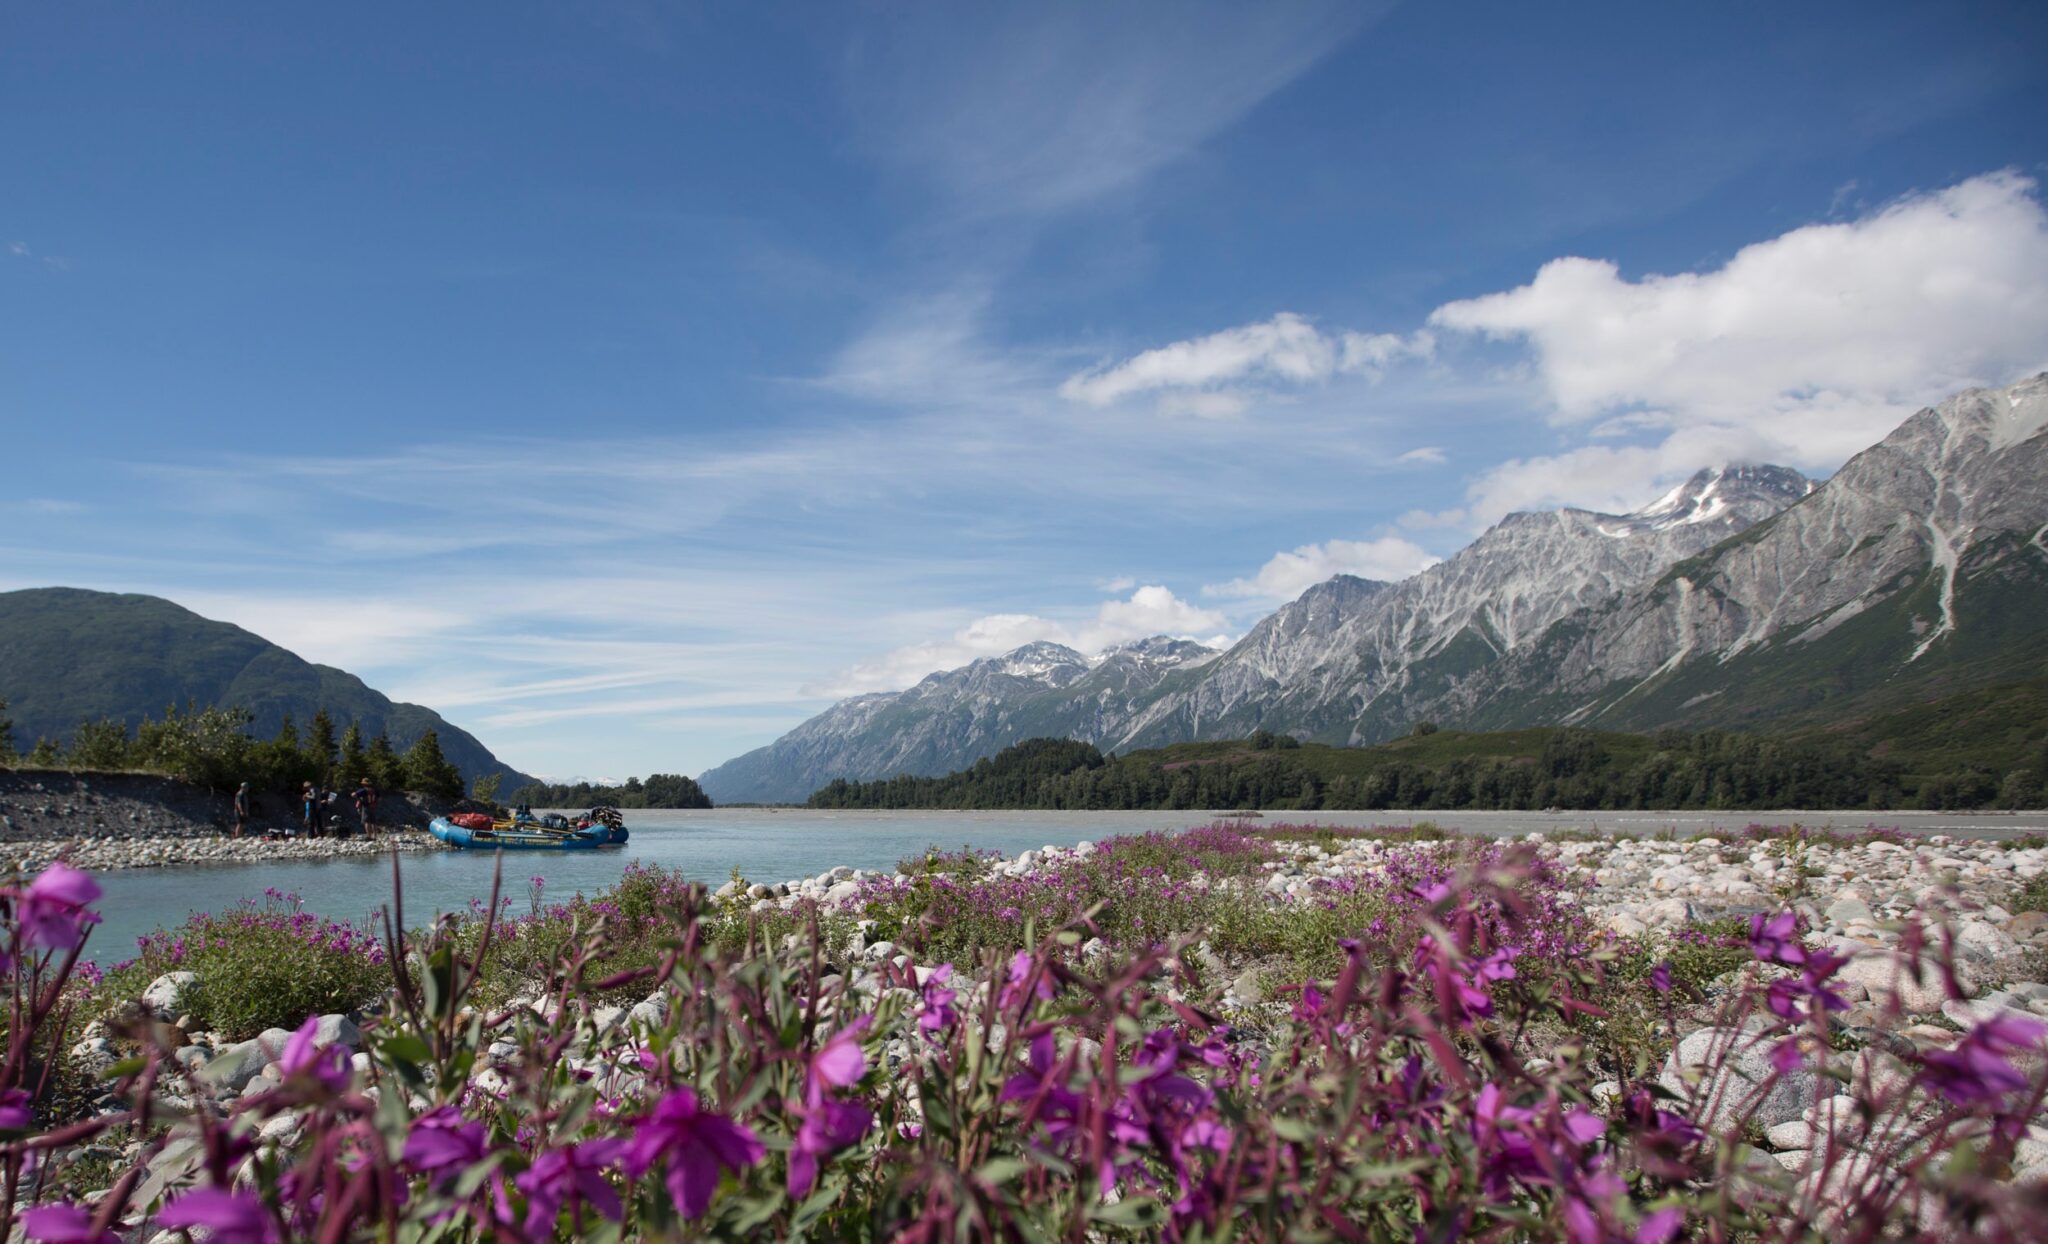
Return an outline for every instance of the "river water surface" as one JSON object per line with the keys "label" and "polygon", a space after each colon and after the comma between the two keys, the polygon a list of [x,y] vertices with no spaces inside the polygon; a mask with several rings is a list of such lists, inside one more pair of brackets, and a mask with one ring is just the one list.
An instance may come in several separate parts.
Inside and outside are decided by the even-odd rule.
{"label": "river water surface", "polygon": [[[1216,814],[1195,812],[888,812],[738,809],[628,812],[631,842],[622,849],[579,852],[513,852],[504,854],[504,892],[524,914],[531,878],[540,877],[551,900],[612,886],[631,860],[675,870],[715,887],[738,869],[748,880],[772,883],[816,875],[838,865],[884,870],[930,846],[983,848],[1007,853],[1127,833],[1183,829],[1216,821]],[[307,909],[332,917],[362,919],[391,898],[390,860],[350,859],[127,870],[101,873],[103,923],[89,943],[91,957],[107,964],[131,956],[138,936],[178,923],[194,911],[219,911],[243,900],[261,901],[267,888],[298,894]],[[1849,831],[1877,824],[1913,833],[1995,838],[2048,830],[2048,813],[2007,814],[1770,812],[1704,813],[1463,813],[1379,811],[1269,814],[1259,825],[1296,820],[1340,826],[1404,825],[1425,819],[1473,833],[1494,835],[1573,829],[1625,834],[1727,832],[1753,823],[1825,826]],[[402,853],[400,860],[407,924],[422,924],[438,911],[460,910],[489,896],[494,856],[477,852]]]}

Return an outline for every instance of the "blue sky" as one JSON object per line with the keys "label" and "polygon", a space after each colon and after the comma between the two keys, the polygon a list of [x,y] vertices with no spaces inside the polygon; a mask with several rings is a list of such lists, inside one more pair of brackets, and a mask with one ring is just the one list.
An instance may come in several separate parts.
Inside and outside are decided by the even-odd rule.
{"label": "blue sky", "polygon": [[439,709],[521,767],[555,776],[698,771],[773,737],[831,701],[1044,637],[1093,648],[1155,632],[1228,637],[1327,573],[1410,574],[1514,507],[1639,505],[1700,465],[1767,458],[1824,474],[1927,400],[2048,366],[2048,20],[2038,4],[1500,5],[467,5],[10,7],[0,39],[0,417],[13,470],[0,504],[0,588],[56,583],[160,593]]}

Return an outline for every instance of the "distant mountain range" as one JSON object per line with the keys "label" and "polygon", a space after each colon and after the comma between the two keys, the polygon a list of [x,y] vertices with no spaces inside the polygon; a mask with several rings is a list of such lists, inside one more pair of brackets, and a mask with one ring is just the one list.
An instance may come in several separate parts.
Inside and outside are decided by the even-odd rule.
{"label": "distant mountain range", "polygon": [[1160,637],[1093,657],[1045,643],[928,677],[908,690],[847,699],[776,741],[700,775],[700,783],[717,802],[799,801],[831,779],[948,774],[1024,739],[1062,735],[1116,751],[1272,731],[1321,742],[1359,744],[1387,740],[1424,720],[1474,729],[1581,723],[1619,729],[1820,724],[1835,716],[1915,703],[1974,686],[2038,678],[2048,669],[2048,374],[2002,390],[1970,390],[1915,415],[1820,486],[1786,467],[1748,466],[1701,472],[1647,508],[1620,516],[1577,510],[1511,514],[1451,558],[1397,584],[1340,576],[1311,588],[1222,653]]}
{"label": "distant mountain range", "polygon": [[354,719],[369,738],[383,731],[401,752],[429,729],[436,731],[443,754],[468,780],[496,773],[506,790],[535,780],[498,760],[482,743],[426,707],[395,702],[345,671],[312,663],[239,627],[203,617],[160,597],[45,587],[0,594],[0,698],[8,701],[17,745],[25,750],[38,736],[66,739],[81,721],[112,718],[132,727],[146,715],[161,718],[168,705],[245,707],[253,715],[252,734],[270,738],[289,714],[302,730],[316,711],[325,708],[340,732]]}

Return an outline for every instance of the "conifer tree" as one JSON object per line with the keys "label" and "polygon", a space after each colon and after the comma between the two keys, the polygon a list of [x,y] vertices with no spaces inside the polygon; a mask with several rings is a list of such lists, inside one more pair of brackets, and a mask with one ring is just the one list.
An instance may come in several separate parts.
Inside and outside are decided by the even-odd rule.
{"label": "conifer tree", "polygon": [[460,773],[453,764],[447,761],[440,748],[436,731],[428,729],[404,756],[405,785],[407,789],[443,798],[458,798],[462,796],[464,784]]}
{"label": "conifer tree", "polygon": [[367,776],[371,776],[367,767],[363,736],[358,722],[352,720],[342,737],[338,765],[339,783],[344,786],[352,786]]}
{"label": "conifer tree", "polygon": [[371,741],[366,754],[365,763],[373,784],[381,790],[397,791],[405,788],[406,780],[403,760],[396,752],[387,735],[380,731]]}
{"label": "conifer tree", "polygon": [[316,711],[309,726],[305,749],[318,769],[314,781],[323,786],[331,788],[336,785],[335,764],[338,751],[334,723],[323,707]]}

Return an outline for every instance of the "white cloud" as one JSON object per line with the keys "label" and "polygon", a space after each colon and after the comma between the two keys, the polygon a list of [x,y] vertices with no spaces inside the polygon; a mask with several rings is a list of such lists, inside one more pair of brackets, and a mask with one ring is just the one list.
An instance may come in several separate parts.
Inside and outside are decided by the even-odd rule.
{"label": "white cloud", "polygon": [[1332,540],[1273,555],[1254,576],[1203,588],[1205,594],[1276,601],[1292,600],[1309,587],[1342,573],[1383,581],[1396,581],[1407,578],[1440,560],[1409,540],[1389,536],[1367,541]]}
{"label": "white cloud", "polygon": [[[1692,431],[1695,446],[1723,456],[1756,455],[1801,466],[1830,466],[1878,439],[1914,410],[1970,384],[1999,384],[2048,360],[2048,224],[2031,179],[2003,171],[1909,198],[1855,221],[1809,225],[1744,248],[1719,270],[1625,279],[1611,262],[1582,258],[1554,259],[1521,288],[1445,305],[1429,317],[1432,326],[1527,344],[1558,424],[1573,428],[1631,412],[1640,423]],[[1610,421],[1596,429],[1609,433],[1631,430]]]}
{"label": "white cloud", "polygon": [[1217,417],[1238,414],[1248,405],[1250,394],[1231,385],[1304,385],[1326,381],[1340,372],[1378,378],[1388,366],[1400,360],[1427,357],[1434,351],[1434,336],[1426,331],[1410,336],[1356,333],[1324,334],[1302,315],[1281,311],[1270,320],[1232,328],[1141,352],[1122,362],[1071,375],[1060,387],[1061,396],[1095,407],[1108,406],[1136,394],[1166,389],[1160,405],[1162,412]]}
{"label": "white cloud", "polygon": [[1168,21],[1138,6],[1030,6],[1004,10],[942,5],[904,12],[888,24],[873,23],[851,47],[843,65],[850,112],[868,145],[882,157],[929,180],[963,213],[974,216],[1043,215],[1120,193],[1190,152],[1291,81],[1387,7],[1315,1],[1281,6],[1250,6],[1217,2],[1177,5]]}
{"label": "white cloud", "polygon": [[1396,458],[1396,462],[1437,465],[1444,464],[1447,460],[1446,452],[1439,446],[1424,446],[1412,449],[1401,454]]}
{"label": "white cloud", "polygon": [[1224,382],[1255,378],[1308,382],[1327,378],[1335,368],[1339,348],[1303,317],[1284,311],[1269,321],[1237,327],[1143,352],[1117,365],[1071,376],[1059,389],[1063,397],[1101,407],[1135,393],[1164,388],[1204,388]]}
{"label": "white cloud", "polygon": [[978,618],[944,638],[900,647],[875,660],[858,663],[826,684],[803,688],[808,695],[839,697],[905,688],[934,672],[958,668],[978,659],[998,656],[1032,642],[1051,641],[1092,656],[1114,645],[1161,634],[1188,637],[1209,633],[1208,644],[1228,642],[1223,615],[1188,603],[1160,584],[1137,587],[1127,599],[1103,601],[1093,618],[1073,626],[1034,614],[996,614]]}

